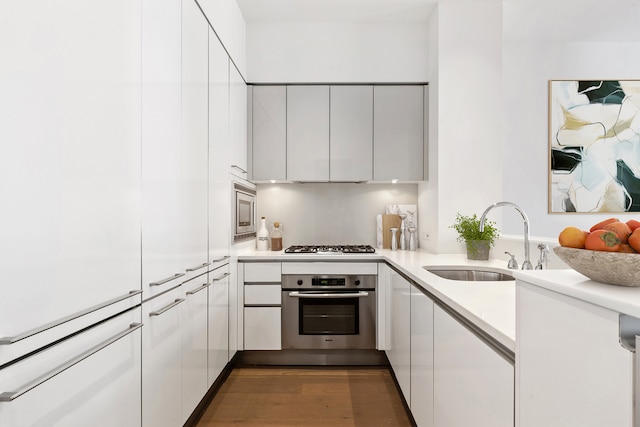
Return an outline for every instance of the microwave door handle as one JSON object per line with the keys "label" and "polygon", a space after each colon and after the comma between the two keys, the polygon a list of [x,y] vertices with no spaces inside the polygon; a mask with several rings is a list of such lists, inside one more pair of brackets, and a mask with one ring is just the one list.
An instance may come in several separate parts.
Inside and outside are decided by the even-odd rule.
{"label": "microwave door handle", "polygon": [[342,298],[365,297],[369,296],[369,293],[365,291],[361,291],[353,293],[307,293],[295,291],[288,293],[289,297],[306,298],[316,298],[320,299],[325,298]]}

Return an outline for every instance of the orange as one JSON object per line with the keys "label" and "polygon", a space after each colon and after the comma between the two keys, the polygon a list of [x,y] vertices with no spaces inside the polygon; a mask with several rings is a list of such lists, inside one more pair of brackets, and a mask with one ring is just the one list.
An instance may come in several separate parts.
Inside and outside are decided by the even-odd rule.
{"label": "orange", "polygon": [[640,221],[639,221],[632,219],[630,221],[629,219],[626,223],[633,232],[635,229],[640,227]]}
{"label": "orange", "polygon": [[576,227],[570,226],[564,229],[559,235],[558,240],[561,246],[565,247],[576,248],[581,249],[585,247],[585,242],[586,238],[589,233]]}
{"label": "orange", "polygon": [[640,252],[640,228],[636,228],[632,233],[628,240],[629,245],[637,252]]}
{"label": "orange", "polygon": [[601,229],[608,224],[614,222],[619,222],[619,219],[617,218],[609,218],[607,219],[602,221],[592,226],[589,231],[592,232],[596,230]]}
{"label": "orange", "polygon": [[599,229],[590,233],[585,240],[585,248],[589,250],[599,251],[618,252],[620,248],[620,240],[615,232]]}
{"label": "orange", "polygon": [[613,222],[608,224],[603,227],[604,230],[612,231],[612,232],[616,233],[622,244],[628,242],[628,238],[631,233],[630,227],[626,224],[618,221],[619,222]]}

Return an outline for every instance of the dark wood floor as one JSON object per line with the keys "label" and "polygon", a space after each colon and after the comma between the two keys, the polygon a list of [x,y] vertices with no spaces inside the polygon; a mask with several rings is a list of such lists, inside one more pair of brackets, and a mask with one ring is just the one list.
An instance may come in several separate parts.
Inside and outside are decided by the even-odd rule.
{"label": "dark wood floor", "polygon": [[387,368],[346,368],[324,367],[302,368],[245,367],[234,369],[221,387],[196,427],[237,425],[262,426],[412,426],[390,373]]}

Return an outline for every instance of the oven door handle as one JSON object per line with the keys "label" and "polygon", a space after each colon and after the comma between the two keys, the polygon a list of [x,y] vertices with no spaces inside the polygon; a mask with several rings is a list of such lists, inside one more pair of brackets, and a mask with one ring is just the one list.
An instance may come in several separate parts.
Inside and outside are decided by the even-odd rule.
{"label": "oven door handle", "polygon": [[361,291],[354,293],[308,293],[302,292],[294,291],[289,293],[289,297],[306,298],[346,298],[361,297],[365,297],[369,296],[369,293],[365,291]]}

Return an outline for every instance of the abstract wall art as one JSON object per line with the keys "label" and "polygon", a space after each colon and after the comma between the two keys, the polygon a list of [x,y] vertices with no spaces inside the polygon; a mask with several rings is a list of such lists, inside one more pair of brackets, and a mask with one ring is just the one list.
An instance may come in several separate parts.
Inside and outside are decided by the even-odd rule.
{"label": "abstract wall art", "polygon": [[549,84],[549,131],[549,213],[570,213],[640,212],[640,80],[602,80],[598,81],[576,80],[551,80]]}

